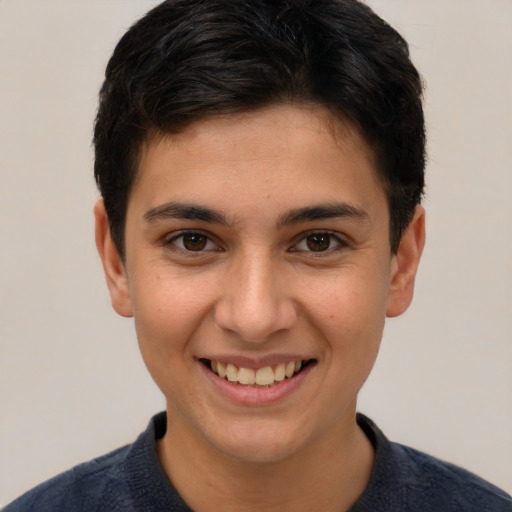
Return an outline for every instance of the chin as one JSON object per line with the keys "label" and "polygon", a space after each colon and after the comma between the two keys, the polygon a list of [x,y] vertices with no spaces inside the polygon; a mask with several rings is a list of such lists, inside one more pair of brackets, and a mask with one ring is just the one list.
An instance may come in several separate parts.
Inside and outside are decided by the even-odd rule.
{"label": "chin", "polygon": [[300,438],[297,432],[293,432],[287,433],[285,429],[281,428],[277,429],[275,425],[271,427],[268,425],[255,425],[251,421],[252,425],[245,425],[238,427],[233,426],[221,439],[210,439],[210,443],[220,452],[232,459],[242,462],[261,464],[266,464],[277,463],[289,458],[301,450],[304,440]]}
{"label": "chin", "polygon": [[266,443],[241,443],[236,445],[226,446],[222,452],[230,458],[240,462],[259,464],[271,464],[281,462],[291,457],[296,451],[291,447],[281,444],[276,444],[274,440]]}

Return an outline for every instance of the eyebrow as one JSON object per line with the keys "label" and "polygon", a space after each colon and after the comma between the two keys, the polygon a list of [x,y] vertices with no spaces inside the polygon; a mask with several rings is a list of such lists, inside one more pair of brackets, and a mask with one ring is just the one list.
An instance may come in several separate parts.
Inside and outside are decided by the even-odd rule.
{"label": "eyebrow", "polygon": [[227,225],[228,222],[224,214],[220,211],[196,205],[187,204],[172,202],[168,202],[150,209],[144,214],[144,218],[148,223],[152,223],[171,218],[196,220]]}
{"label": "eyebrow", "polygon": [[317,205],[291,210],[279,218],[278,225],[285,226],[303,222],[336,218],[349,218],[368,223],[370,223],[370,216],[364,209],[342,202],[336,202],[323,205]]}
{"label": "eyebrow", "polygon": [[[368,214],[364,209],[342,202],[333,203],[310,206],[291,210],[278,218],[277,225],[282,226],[297,224],[303,222],[336,218],[349,218],[369,223],[370,219]],[[150,209],[144,215],[145,222],[152,223],[171,218],[178,219],[196,220],[226,225],[230,225],[224,213],[218,210],[191,204],[172,202],[168,202]]]}

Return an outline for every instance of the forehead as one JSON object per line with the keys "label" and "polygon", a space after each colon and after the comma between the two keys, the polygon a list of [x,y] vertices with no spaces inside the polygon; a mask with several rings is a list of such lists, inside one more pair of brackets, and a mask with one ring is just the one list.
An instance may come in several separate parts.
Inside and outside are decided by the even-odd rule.
{"label": "forehead", "polygon": [[353,125],[336,117],[323,107],[312,105],[302,106],[278,105],[248,113],[219,116],[195,122],[176,135],[156,134],[143,146],[140,157],[138,176],[130,197],[142,207],[149,209],[170,200],[225,201],[226,207],[238,205],[240,201],[268,201],[267,206],[291,203],[289,207],[300,207],[299,202],[308,203],[345,200],[366,203],[384,195],[384,189],[376,169],[372,151]]}

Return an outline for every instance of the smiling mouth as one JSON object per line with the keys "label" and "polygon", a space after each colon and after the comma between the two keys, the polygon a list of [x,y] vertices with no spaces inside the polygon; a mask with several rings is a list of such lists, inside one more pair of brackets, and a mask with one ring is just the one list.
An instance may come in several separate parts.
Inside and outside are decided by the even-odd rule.
{"label": "smiling mouth", "polygon": [[231,363],[223,363],[219,361],[204,359],[200,361],[211,371],[223,379],[238,385],[254,387],[271,387],[285,380],[293,377],[315,362],[315,360],[298,360],[260,368],[256,369],[243,367],[239,367]]}

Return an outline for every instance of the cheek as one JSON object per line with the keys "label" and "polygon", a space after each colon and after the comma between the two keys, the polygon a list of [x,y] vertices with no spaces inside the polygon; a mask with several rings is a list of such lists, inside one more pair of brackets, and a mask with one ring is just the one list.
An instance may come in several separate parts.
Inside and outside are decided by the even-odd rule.
{"label": "cheek", "polygon": [[309,309],[314,309],[314,316],[317,329],[321,330],[333,359],[338,359],[342,362],[350,360],[354,368],[359,367],[371,366],[377,354],[384,327],[387,301],[387,288],[386,281],[378,276],[350,274],[336,279],[330,279]]}
{"label": "cheek", "polygon": [[131,292],[135,325],[140,347],[146,361],[157,359],[169,362],[173,353],[186,351],[188,344],[209,310],[211,301],[205,281],[196,280],[164,273],[158,273],[153,276],[146,276],[144,280],[133,282]]}

